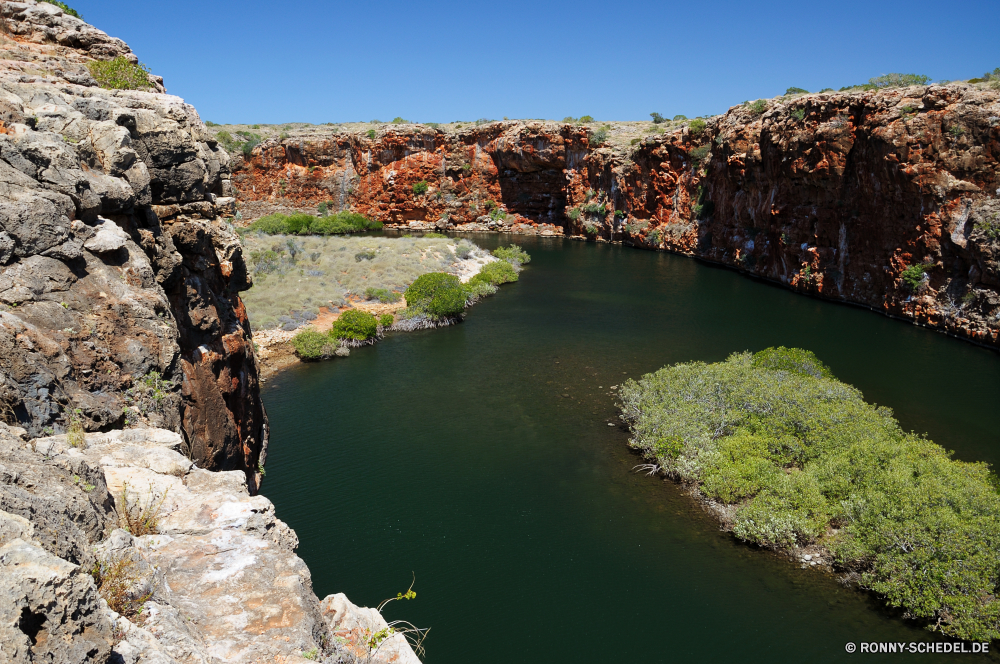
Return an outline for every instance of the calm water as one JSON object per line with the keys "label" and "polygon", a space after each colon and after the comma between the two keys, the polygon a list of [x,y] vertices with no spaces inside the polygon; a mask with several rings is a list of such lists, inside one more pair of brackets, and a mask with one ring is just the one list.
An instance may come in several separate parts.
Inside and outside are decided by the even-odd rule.
{"label": "calm water", "polygon": [[[310,566],[318,596],[344,591],[355,603],[372,606],[408,587],[415,573],[417,600],[392,603],[385,614],[431,628],[425,660],[434,664],[536,662],[815,662],[912,658],[942,662],[955,656],[845,654],[846,641],[928,641],[939,638],[904,621],[861,593],[841,588],[835,579],[737,543],[668,482],[629,472],[639,460],[627,450],[627,432],[617,426],[613,385],[677,361],[719,361],[732,352],[781,345],[811,348],[843,379],[861,388],[868,400],[892,407],[906,428],[926,433],[964,459],[1000,463],[1000,357],[993,352],[866,311],[807,298],[678,256],[556,239],[517,239],[534,257],[519,281],[472,309],[464,324],[440,330],[391,336],[377,346],[353,351],[349,359],[296,367],[273,379],[264,390],[273,432],[264,492],[301,538],[300,554]],[[476,241],[494,247],[501,238],[486,235]]]}

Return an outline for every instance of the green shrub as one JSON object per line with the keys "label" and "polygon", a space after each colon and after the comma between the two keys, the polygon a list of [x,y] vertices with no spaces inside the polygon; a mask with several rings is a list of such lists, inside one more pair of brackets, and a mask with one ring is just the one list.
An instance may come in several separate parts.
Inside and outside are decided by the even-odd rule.
{"label": "green shrub", "polygon": [[359,214],[346,211],[342,211],[334,214],[320,217],[299,213],[291,215],[277,213],[260,218],[249,225],[247,231],[272,235],[283,234],[312,235],[325,235],[353,233],[381,229],[383,223],[370,220]]}
{"label": "green shrub", "polygon": [[409,124],[411,123],[407,120],[406,120],[401,117],[397,116],[390,122],[393,124]]}
{"label": "green shrub", "polygon": [[504,260],[497,260],[483,265],[479,272],[469,281],[486,282],[496,286],[506,283],[516,282],[518,279],[518,273],[515,267],[510,263]]}
{"label": "green shrub", "polygon": [[579,122],[582,123],[589,123],[594,122],[594,118],[591,116],[587,115],[579,117]]}
{"label": "green shrub", "polygon": [[805,116],[806,116],[806,112],[804,108],[799,108],[791,111],[791,116],[797,120],[800,121],[804,120]]}
{"label": "green shrub", "polygon": [[697,485],[704,494],[730,507],[732,532],[741,539],[766,547],[781,548],[815,542],[831,551],[839,568],[859,573],[860,585],[881,595],[885,601],[947,635],[966,640],[1000,639],[1000,599],[995,590],[1000,582],[1000,499],[986,464],[955,461],[947,451],[925,438],[902,430],[890,410],[866,403],[858,390],[833,378],[828,369],[807,350],[776,348],[756,354],[737,353],[722,362],[677,364],[621,386],[622,414],[632,428],[631,444],[673,477]]}
{"label": "green shrub", "polygon": [[768,108],[768,104],[766,100],[760,99],[753,102],[747,102],[746,104],[750,111],[753,116],[758,116],[763,114]]}
{"label": "green shrub", "polygon": [[693,161],[696,164],[701,162],[707,158],[711,151],[711,145],[704,145],[690,150],[689,154]]}
{"label": "green shrub", "polygon": [[863,90],[875,90],[909,86],[914,85],[925,85],[930,81],[930,77],[922,75],[891,73],[882,76],[871,78],[868,83],[859,85],[846,86],[841,88],[840,91]]}
{"label": "green shrub", "polygon": [[600,230],[600,226],[596,224],[592,223],[586,223],[584,226],[584,230],[586,234],[590,235],[594,235],[598,234]]}
{"label": "green shrub", "polygon": [[581,210],[576,207],[570,209],[567,213],[567,215],[571,220],[575,221],[579,218],[581,214]]}
{"label": "green shrub", "polygon": [[498,291],[498,287],[484,279],[480,280],[473,277],[465,286],[466,295],[468,303],[474,303],[486,297],[492,296]]}
{"label": "green shrub", "polygon": [[373,314],[357,309],[348,309],[340,314],[330,330],[330,337],[350,341],[367,341],[375,338],[378,333],[378,321]]}
{"label": "green shrub", "polygon": [[41,0],[39,1],[54,5],[58,7],[66,14],[83,20],[83,17],[75,10],[71,8],[64,3],[58,0]]}
{"label": "green shrub", "polygon": [[596,147],[601,145],[607,140],[609,133],[606,129],[602,128],[598,130],[590,133],[588,140],[590,147]]}
{"label": "green shrub", "polygon": [[375,139],[377,134],[376,130],[372,129],[371,129],[366,132],[369,139],[373,140]]}
{"label": "green shrub", "polygon": [[605,207],[603,204],[593,203],[587,203],[581,208],[584,213],[592,215],[601,215],[605,214]]}
{"label": "green shrub", "polygon": [[634,138],[630,140],[630,145],[634,145],[638,144],[641,140],[640,138]]}
{"label": "green shrub", "polygon": [[802,349],[779,346],[769,348],[754,354],[752,360],[752,366],[756,368],[791,372],[799,375],[831,379],[835,378],[831,370],[810,351]]}
{"label": "green shrub", "polygon": [[392,314],[385,313],[379,316],[378,321],[379,326],[385,328],[391,327],[394,322],[394,318]]}
{"label": "green shrub", "polygon": [[661,124],[667,120],[659,113],[654,112],[650,114],[653,124]]}
{"label": "green shrub", "polygon": [[423,194],[427,192],[429,186],[427,182],[422,180],[413,184],[412,189],[413,194],[418,196]]}
{"label": "green shrub", "polygon": [[563,118],[563,122],[566,123],[575,123],[577,122],[576,118],[575,118],[571,116],[567,116]]}
{"label": "green shrub", "polygon": [[916,292],[923,283],[925,274],[934,266],[929,263],[927,264],[915,264],[908,267],[902,271],[901,276],[904,285],[911,291]]}
{"label": "green shrub", "polygon": [[785,95],[808,94],[808,91],[804,89],[796,87],[791,87],[786,90]]}
{"label": "green shrub", "polygon": [[455,275],[437,272],[432,272],[421,276],[413,282],[405,292],[405,297],[409,308],[421,309],[433,318],[438,319],[457,316],[463,313],[466,302],[466,294],[460,281]]}
{"label": "green shrub", "polygon": [[384,288],[376,288],[370,287],[366,289],[365,294],[366,298],[370,300],[377,300],[382,303],[393,303],[398,302],[401,298],[400,294]]}
{"label": "green shrub", "polygon": [[696,136],[701,134],[706,128],[706,124],[704,120],[699,118],[690,121],[688,127],[691,134]]}
{"label": "green shrub", "polygon": [[336,345],[331,339],[330,335],[321,333],[311,327],[308,327],[295,335],[291,340],[292,345],[296,353],[301,359],[308,360],[318,360],[332,355],[335,349]]}
{"label": "green shrub", "polygon": [[529,263],[531,259],[530,255],[519,246],[512,244],[507,247],[499,247],[492,252],[492,255],[511,264],[516,267]]}
{"label": "green shrub", "polygon": [[688,119],[686,115],[681,114],[677,114],[679,115],[675,115],[672,119],[674,122],[685,121]]}
{"label": "green shrub", "polygon": [[92,61],[87,63],[88,69],[101,88],[108,89],[137,90],[152,89],[154,85],[149,78],[150,71],[143,63],[133,64],[122,55],[109,60],[103,61]]}

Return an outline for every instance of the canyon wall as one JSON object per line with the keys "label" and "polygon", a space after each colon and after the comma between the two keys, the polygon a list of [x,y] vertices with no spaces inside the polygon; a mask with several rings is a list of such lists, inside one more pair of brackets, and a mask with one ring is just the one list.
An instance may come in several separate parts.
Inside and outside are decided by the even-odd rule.
{"label": "canyon wall", "polygon": [[[795,96],[731,108],[726,114],[659,133],[635,133],[635,127],[612,122],[607,140],[591,146],[595,126],[509,121],[460,128],[400,125],[272,139],[234,161],[233,178],[239,200],[306,209],[323,202],[385,222],[419,228],[561,234],[676,252],[729,266],[807,294],[859,304],[996,348],[1000,329],[1000,93],[980,85],[956,84]],[[430,184],[426,193],[415,195],[411,186],[421,180]]]}
{"label": "canyon wall", "polygon": [[150,76],[146,91],[100,89],[86,63],[119,57],[138,62],[128,46],[51,5],[32,1],[0,3],[2,55],[0,62],[0,419],[35,436],[62,432],[77,421],[85,430],[102,431],[142,424],[164,427],[184,435],[185,453],[203,468],[245,471],[253,491],[268,439],[267,420],[259,395],[257,371],[248,321],[238,293],[251,286],[237,237],[225,220],[233,214],[228,153],[218,147],[191,106],[165,92],[161,78]]}

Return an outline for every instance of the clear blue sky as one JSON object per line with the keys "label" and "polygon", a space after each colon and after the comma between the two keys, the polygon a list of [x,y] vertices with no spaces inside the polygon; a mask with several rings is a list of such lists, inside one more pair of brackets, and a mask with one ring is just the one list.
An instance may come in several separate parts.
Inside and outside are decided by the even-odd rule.
{"label": "clear blue sky", "polygon": [[204,119],[224,123],[387,121],[397,116],[420,122],[512,118],[559,118],[589,114],[600,120],[646,120],[651,111],[692,116],[718,113],[745,100],[779,95],[792,85],[813,91],[863,82],[873,76],[893,72],[926,74],[936,80],[969,78],[1000,66],[1000,3],[996,0],[891,0],[791,1],[715,0],[675,2],[615,2],[512,0],[505,3],[287,0],[68,0],[90,23],[126,41],[153,72],[164,76],[168,90],[195,105]]}

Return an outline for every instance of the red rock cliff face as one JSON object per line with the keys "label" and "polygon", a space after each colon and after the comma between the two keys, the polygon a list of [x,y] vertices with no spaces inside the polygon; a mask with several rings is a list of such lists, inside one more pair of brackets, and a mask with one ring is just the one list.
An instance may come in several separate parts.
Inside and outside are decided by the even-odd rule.
{"label": "red rock cliff face", "polygon": [[[822,297],[865,305],[887,314],[911,319],[987,345],[998,345],[1000,196],[1000,94],[971,86],[949,85],[866,92],[816,94],[773,103],[760,114],[741,106],[708,121],[701,131],[685,129],[645,139],[632,146],[591,148],[586,128],[550,123],[502,122],[454,133],[426,128],[384,128],[374,136],[340,133],[321,140],[287,139],[265,143],[248,162],[237,161],[233,180],[245,200],[282,200],[303,208],[326,200],[385,222],[467,230],[491,229],[530,233],[555,226],[568,234],[684,253],[726,265]],[[490,200],[510,213],[504,221],[488,218]],[[422,179],[430,184],[426,195],[414,195],[412,185]],[[915,264],[924,268],[913,273],[908,285],[902,272]]]}

